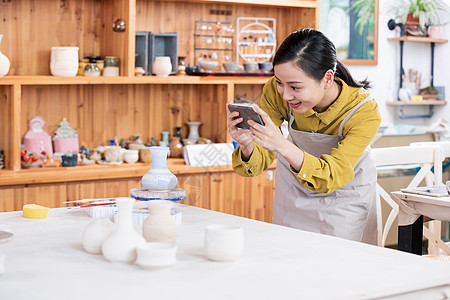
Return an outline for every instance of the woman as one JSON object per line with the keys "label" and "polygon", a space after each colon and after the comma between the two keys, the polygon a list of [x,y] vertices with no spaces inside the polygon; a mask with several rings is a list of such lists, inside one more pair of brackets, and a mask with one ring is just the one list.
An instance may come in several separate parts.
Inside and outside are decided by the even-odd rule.
{"label": "woman", "polygon": [[[336,60],[336,51],[333,43],[320,32],[312,29],[303,29],[289,35],[276,52],[273,63],[275,76],[265,84],[259,106],[253,109],[262,116],[265,126],[249,121],[250,130],[243,130],[235,126],[243,120],[236,111],[228,114],[228,125],[231,136],[240,145],[233,154],[233,169],[242,176],[256,176],[269,167],[278,153],[273,210],[273,223],[368,243],[376,244],[377,231],[376,220],[376,168],[370,153],[369,145],[377,131],[381,120],[376,102],[371,98],[366,90],[369,86],[368,81],[356,82],[344,65]],[[289,124],[289,137],[285,139],[279,127],[285,119]]]}

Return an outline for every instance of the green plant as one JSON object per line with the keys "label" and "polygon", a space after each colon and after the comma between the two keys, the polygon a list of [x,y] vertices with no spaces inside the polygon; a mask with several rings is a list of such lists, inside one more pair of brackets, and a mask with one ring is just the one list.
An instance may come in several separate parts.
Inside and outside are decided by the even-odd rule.
{"label": "green plant", "polygon": [[359,27],[359,32],[362,36],[365,25],[370,29],[374,27],[375,13],[375,0],[356,0],[352,2],[351,8],[355,13],[358,18],[355,24],[355,28]]}
{"label": "green plant", "polygon": [[394,10],[396,18],[400,18],[404,24],[408,14],[412,14],[414,18],[418,16],[421,28],[425,28],[425,25],[431,25],[429,24],[439,25],[440,23],[439,11],[446,11],[444,4],[441,0],[397,0],[393,5]]}

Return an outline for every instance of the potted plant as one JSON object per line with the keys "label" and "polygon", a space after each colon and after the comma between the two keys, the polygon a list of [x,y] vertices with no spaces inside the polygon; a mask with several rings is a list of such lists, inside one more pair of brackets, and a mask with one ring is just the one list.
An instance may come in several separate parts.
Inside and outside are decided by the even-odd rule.
{"label": "potted plant", "polygon": [[393,4],[393,8],[396,18],[401,20],[405,24],[407,32],[413,35],[425,35],[425,30],[426,26],[431,24],[436,25],[440,23],[439,11],[446,11],[444,3],[440,0],[398,0]]}

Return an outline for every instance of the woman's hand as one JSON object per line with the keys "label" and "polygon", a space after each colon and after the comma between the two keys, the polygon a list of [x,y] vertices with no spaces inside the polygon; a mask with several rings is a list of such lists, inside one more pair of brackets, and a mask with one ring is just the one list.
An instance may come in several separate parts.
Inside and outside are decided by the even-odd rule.
{"label": "woman's hand", "polygon": [[260,107],[255,106],[253,108],[262,118],[264,122],[265,126],[259,124],[251,120],[248,122],[251,126],[250,130],[252,134],[251,136],[254,142],[266,149],[270,151],[282,152],[280,151],[287,143],[291,144],[283,135],[279,127],[274,124],[267,113],[263,111]]}
{"label": "woman's hand", "polygon": [[228,128],[231,136],[233,140],[240,144],[241,148],[242,158],[246,161],[249,159],[253,151],[254,147],[253,141],[252,134],[249,130],[236,127],[237,124],[243,121],[242,117],[235,119],[233,119],[239,116],[239,112],[230,112],[228,108],[228,104],[227,102],[226,107],[228,115]]}

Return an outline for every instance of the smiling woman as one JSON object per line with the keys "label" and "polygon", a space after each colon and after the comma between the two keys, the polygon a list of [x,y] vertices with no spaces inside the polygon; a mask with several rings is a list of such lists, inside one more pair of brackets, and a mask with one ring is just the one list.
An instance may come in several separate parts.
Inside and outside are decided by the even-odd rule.
{"label": "smiling woman", "polygon": [[336,47],[338,59],[348,65],[377,65],[378,17],[378,0],[321,0],[321,19],[320,21],[321,31],[332,40]]}
{"label": "smiling woman", "polygon": [[[368,81],[356,82],[343,64],[336,59],[336,50],[334,44],[322,33],[313,29],[304,28],[290,34],[279,47],[273,59],[274,77],[265,84],[259,105],[253,110],[261,116],[264,126],[249,120],[250,129],[241,129],[236,126],[244,119],[236,112],[229,112],[228,121],[230,135],[239,145],[233,153],[233,168],[241,176],[256,176],[269,167],[277,155],[274,201],[273,199],[273,223],[310,231],[368,243],[376,244],[376,168],[368,145],[377,132],[381,120],[377,104],[366,90],[370,86]],[[288,138],[284,137],[279,127],[284,121],[288,122]]]}

